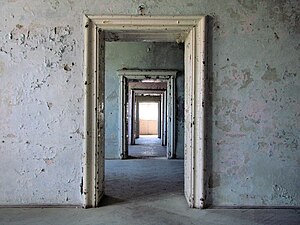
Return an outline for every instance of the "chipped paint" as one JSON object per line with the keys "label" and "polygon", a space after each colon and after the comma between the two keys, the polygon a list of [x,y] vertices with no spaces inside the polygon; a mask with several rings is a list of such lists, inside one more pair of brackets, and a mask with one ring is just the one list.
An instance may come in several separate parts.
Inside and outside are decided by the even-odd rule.
{"label": "chipped paint", "polygon": [[4,63],[0,61],[0,76],[2,76],[5,70],[5,64]]}
{"label": "chipped paint", "polygon": [[[300,206],[299,136],[300,107],[299,100],[299,56],[300,46],[299,42],[300,26],[299,19],[300,7],[297,0],[280,0],[272,1],[252,0],[206,1],[176,1],[172,4],[168,1],[149,0],[145,6],[145,15],[207,15],[211,16],[210,54],[211,66],[209,76],[212,113],[208,115],[209,119],[208,144],[209,149],[208,170],[211,174],[210,193],[211,202],[215,205]],[[6,173],[0,174],[0,204],[81,204],[81,182],[82,176],[81,165],[83,138],[83,93],[85,81],[82,76],[83,66],[83,37],[82,18],[83,14],[120,15],[137,15],[140,1],[113,0],[109,1],[60,1],[54,0],[37,3],[33,0],[23,1],[13,1],[1,2],[0,41],[0,155],[0,169]],[[150,43],[143,43],[145,47],[135,47],[130,50],[136,53],[119,60],[117,66],[109,65],[107,82],[112,84],[118,81],[114,71],[124,67],[151,68],[157,66],[172,70],[171,65],[179,66],[173,48],[153,48]],[[118,96],[112,93],[117,89],[112,86],[106,90],[112,104],[118,105]],[[118,144],[116,135],[107,135],[107,139],[114,150]],[[108,121],[115,121],[118,113],[107,107]],[[108,55],[112,58],[119,56],[113,47]],[[111,134],[118,128],[112,122]],[[115,157],[112,150],[105,155]],[[179,93],[178,102],[182,102],[182,93]],[[182,108],[178,113],[183,114]],[[160,57],[153,57],[156,53]],[[164,57],[167,53],[170,57]],[[181,144],[177,148],[183,148]]]}
{"label": "chipped paint", "polygon": [[276,69],[277,68],[271,68],[268,66],[267,65],[267,69],[262,77],[262,80],[267,81],[280,81],[280,77],[279,79]]}

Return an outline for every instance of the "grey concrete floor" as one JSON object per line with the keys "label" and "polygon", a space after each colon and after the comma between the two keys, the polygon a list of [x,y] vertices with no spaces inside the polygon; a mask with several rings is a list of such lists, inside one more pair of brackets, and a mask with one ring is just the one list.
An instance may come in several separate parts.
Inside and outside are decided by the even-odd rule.
{"label": "grey concrete floor", "polygon": [[148,225],[171,224],[184,224],[215,225],[275,225],[279,224],[290,225],[300,225],[300,210],[290,209],[208,209],[204,210],[190,209],[187,205],[183,193],[183,160],[151,159],[145,160],[106,160],[106,195],[103,200],[102,207],[94,209],[56,208],[0,208],[0,225],[90,225],[113,224]]}
{"label": "grey concrete floor", "polygon": [[167,157],[166,146],[162,146],[161,143],[161,139],[156,136],[158,135],[140,135],[140,137],[135,140],[135,145],[128,145],[128,149],[129,155],[132,158],[143,158],[162,157]]}
{"label": "grey concrete floor", "polygon": [[161,139],[156,135],[140,135],[139,138],[136,138],[136,144],[139,145],[161,145]]}

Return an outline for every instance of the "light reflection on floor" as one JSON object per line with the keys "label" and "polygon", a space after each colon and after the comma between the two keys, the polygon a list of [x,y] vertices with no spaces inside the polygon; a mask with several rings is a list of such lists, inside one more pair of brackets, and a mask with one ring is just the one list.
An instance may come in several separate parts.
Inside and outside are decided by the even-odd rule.
{"label": "light reflection on floor", "polygon": [[162,146],[161,143],[161,139],[156,136],[158,135],[141,135],[140,137],[136,139],[136,144],[134,145],[129,145],[128,148],[129,152],[129,156],[133,158],[148,158],[157,157],[161,158],[162,157],[166,157],[167,153],[166,152],[166,146]]}

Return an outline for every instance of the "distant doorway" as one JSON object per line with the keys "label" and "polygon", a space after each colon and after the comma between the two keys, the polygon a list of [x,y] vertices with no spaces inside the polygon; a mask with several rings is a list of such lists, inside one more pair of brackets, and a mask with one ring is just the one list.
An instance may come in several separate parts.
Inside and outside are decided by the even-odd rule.
{"label": "distant doorway", "polygon": [[[131,158],[129,151],[129,147],[136,144],[136,140],[140,135],[140,126],[139,109],[140,103],[144,102],[145,103],[158,102],[157,107],[159,109],[154,112],[156,118],[157,115],[157,137],[161,139],[161,145],[166,147],[159,150],[165,149],[165,156],[169,159],[175,158],[176,151],[175,146],[175,82],[177,71],[173,70],[133,70],[128,69],[124,70],[119,70],[118,74],[120,81],[120,115],[119,119],[120,125],[120,158],[123,159]],[[153,118],[150,120],[141,120],[144,126],[144,133],[150,133],[145,129],[155,129],[148,124],[153,124]],[[149,114],[149,112],[144,112],[144,115]]]}
{"label": "distant doorway", "polygon": [[162,145],[160,136],[159,136],[160,118],[159,102],[137,102],[138,114],[137,116],[139,120],[138,122],[137,129],[138,134],[135,141],[135,145],[130,145],[128,149],[129,149],[129,156],[133,158],[139,158],[162,157],[166,158],[166,147]]}
{"label": "distant doorway", "polygon": [[139,102],[139,122],[138,120],[139,126],[139,137],[143,136],[145,139],[149,138],[149,141],[154,138],[158,138],[158,113],[159,115],[158,107],[158,103],[154,102]]}

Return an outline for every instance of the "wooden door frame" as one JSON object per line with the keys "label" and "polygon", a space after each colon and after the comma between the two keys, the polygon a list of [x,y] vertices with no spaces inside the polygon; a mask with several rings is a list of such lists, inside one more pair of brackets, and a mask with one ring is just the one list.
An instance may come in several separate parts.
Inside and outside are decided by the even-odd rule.
{"label": "wooden door frame", "polygon": [[[120,114],[119,120],[120,124],[119,125],[121,129],[119,131],[120,155],[122,159],[128,157],[127,140],[127,129],[126,122],[123,118],[127,116],[125,110],[126,103],[125,100],[126,99],[124,90],[126,90],[126,84],[125,80],[132,80],[141,81],[147,79],[157,79],[167,82],[167,101],[166,114],[168,119],[167,122],[167,130],[168,128],[166,146],[167,144],[167,158],[170,159],[175,158],[175,114],[175,82],[177,71],[175,70],[133,70],[128,69],[124,70],[118,70],[120,89],[120,100],[119,104]],[[134,109],[135,94],[131,94],[132,96],[128,98],[134,100],[130,103]],[[145,90],[144,92],[150,92],[155,92],[155,90]],[[131,127],[133,122],[134,120],[132,118]],[[133,93],[136,90],[132,89]],[[131,134],[131,139],[134,138]],[[132,113],[130,117],[133,117]]]}
{"label": "wooden door frame", "polygon": [[[161,126],[162,122],[161,116],[164,110],[161,108],[161,104],[162,96],[163,93],[159,92],[159,96],[140,96],[136,96],[137,106],[137,118],[136,120],[138,121],[137,130],[137,139],[139,136],[139,131],[140,133],[139,125],[140,127],[139,120],[140,122],[139,113],[139,109],[140,107],[139,105],[140,103],[151,102],[149,103],[154,102],[158,104],[158,111],[157,128],[157,137],[160,138],[161,138],[161,136],[162,130],[161,132],[162,124]],[[155,93],[153,94],[158,94],[156,93]]]}
{"label": "wooden door frame", "polygon": [[[167,134],[166,136],[167,128],[166,124],[167,118],[167,106],[166,101],[167,91],[168,90],[164,89],[159,88],[161,89],[156,89],[155,93],[157,93],[161,94],[161,101],[160,99],[161,104],[160,109],[161,107],[161,113],[160,117],[161,123],[161,137],[160,135],[161,141],[161,145],[163,146],[167,146]],[[147,93],[152,93],[153,89],[146,89],[142,90],[139,88],[135,88],[131,89],[134,90],[136,92],[143,91]],[[129,138],[131,137],[130,133],[128,134]],[[128,121],[128,125],[129,127],[129,123]],[[176,109],[175,112],[176,114]],[[129,144],[130,140],[128,143]],[[174,115],[175,117],[175,114]]]}
{"label": "wooden door frame", "polygon": [[156,41],[167,42],[169,41],[184,42],[188,33],[193,32],[192,40],[193,56],[193,78],[190,84],[193,88],[194,96],[185,96],[185,99],[189,97],[193,108],[191,124],[184,124],[191,127],[188,131],[192,134],[190,140],[184,140],[192,143],[190,162],[184,162],[193,165],[190,174],[192,178],[191,187],[191,196],[187,196],[189,207],[201,208],[205,207],[206,183],[204,163],[205,149],[205,119],[204,115],[206,104],[204,99],[206,71],[206,47],[206,16],[112,16],[84,15],[84,23],[83,25],[84,35],[84,129],[83,158],[82,162],[83,172],[82,187],[83,207],[98,207],[104,192],[104,156],[105,152],[104,137],[105,139],[104,130],[105,125],[104,108],[105,101],[104,94],[105,86],[104,82],[105,68],[104,62],[105,56],[104,48],[105,46],[105,41],[113,40],[136,41]]}
{"label": "wooden door frame", "polygon": [[[139,103],[142,102],[138,99],[143,98],[142,96],[137,96],[140,94],[157,94],[162,95],[159,97],[159,101],[154,101],[160,103],[159,108],[160,116],[159,114],[158,121],[158,128],[162,128],[162,126],[160,123],[162,123],[163,119],[162,121],[161,116],[166,110],[162,109],[161,106],[162,97],[161,96],[165,93],[165,90],[158,89],[144,89],[137,88],[131,89],[129,90],[132,90],[131,95],[135,95],[135,98],[137,103],[136,108],[137,112],[136,117],[136,121],[139,121]],[[129,123],[130,125],[129,121],[132,119],[130,114],[127,115],[128,119],[128,144],[131,145],[135,144],[130,140],[130,136],[131,138],[133,132],[131,128],[130,130]],[[139,122],[137,122],[136,129],[136,138],[140,137],[139,136]],[[158,132],[158,138],[161,138],[162,129]],[[128,108],[130,109],[130,104]]]}

